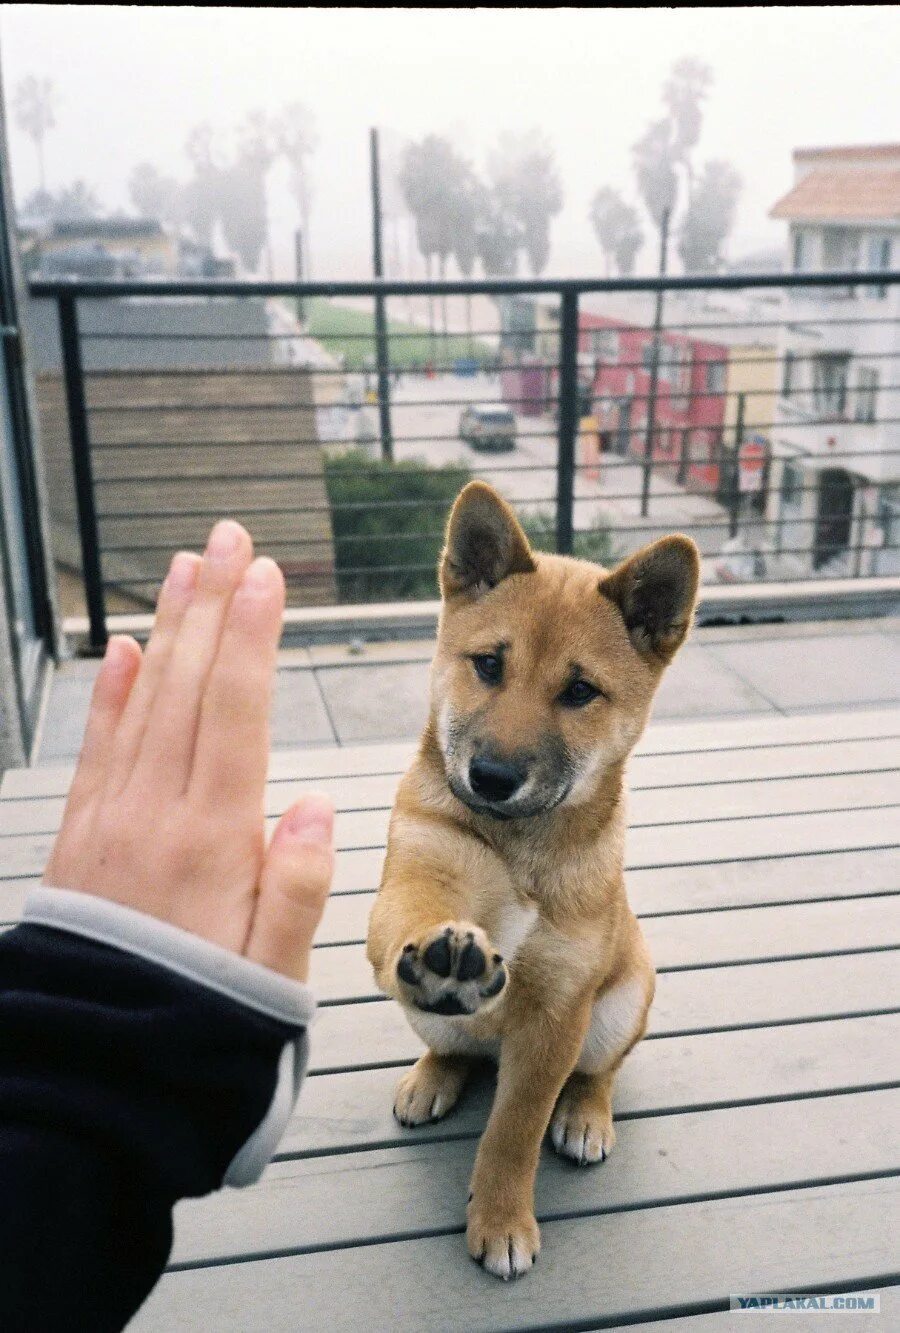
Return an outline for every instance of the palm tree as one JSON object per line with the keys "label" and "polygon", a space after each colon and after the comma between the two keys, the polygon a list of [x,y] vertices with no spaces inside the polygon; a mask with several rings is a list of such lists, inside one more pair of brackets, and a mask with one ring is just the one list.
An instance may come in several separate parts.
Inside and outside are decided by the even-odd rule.
{"label": "palm tree", "polygon": [[[433,260],[437,258],[439,276],[443,279],[446,274],[446,260],[454,253],[460,196],[469,168],[456,152],[449,140],[437,135],[429,135],[419,143],[410,144],[404,154],[399,177],[399,184],[407,207],[415,220],[418,247],[425,260],[427,275],[431,281]],[[429,325],[433,336],[434,330],[433,299],[429,294]],[[447,331],[446,297],[443,303],[443,325],[445,335]]]}
{"label": "palm tree", "polygon": [[590,206],[589,217],[606,260],[607,275],[612,271],[613,261],[620,275],[629,275],[633,270],[636,256],[643,241],[643,237],[637,212],[612,187],[601,187],[596,193]]}
{"label": "palm tree", "polygon": [[33,141],[38,160],[40,190],[42,194],[46,192],[46,181],[44,147],[46,135],[56,124],[53,107],[54,87],[51,79],[28,75],[18,85],[14,98],[14,104],[17,121],[20,127]]}
{"label": "palm tree", "polygon": [[500,208],[521,231],[521,243],[533,275],[537,276],[545,269],[550,253],[550,223],[562,208],[563,196],[553,148],[537,130],[521,134],[503,134],[489,159],[488,170]]}
{"label": "palm tree", "polygon": [[278,152],[288,163],[292,191],[296,199],[300,218],[302,268],[304,277],[308,280],[311,275],[310,238],[309,234],[311,199],[311,188],[309,163],[318,141],[314,115],[308,107],[300,102],[294,102],[284,109],[275,126],[275,140]]}
{"label": "palm tree", "polygon": [[690,206],[694,185],[694,179],[691,155],[699,140],[703,122],[703,105],[713,81],[713,73],[710,67],[694,57],[684,57],[674,65],[663,88],[663,100],[667,104],[674,128],[673,153],[684,169],[687,189],[687,201]]}

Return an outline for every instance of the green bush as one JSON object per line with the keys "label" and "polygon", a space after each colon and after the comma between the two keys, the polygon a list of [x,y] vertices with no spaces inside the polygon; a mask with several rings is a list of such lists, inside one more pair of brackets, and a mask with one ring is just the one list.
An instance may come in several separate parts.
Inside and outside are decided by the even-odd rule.
{"label": "green bush", "polygon": [[325,479],[331,512],[339,599],[344,603],[428,599],[438,596],[436,572],[447,514],[460,489],[472,478],[467,467],[451,464],[437,468],[417,459],[391,463],[373,459],[362,449],[325,457]]}
{"label": "green bush", "polygon": [[[592,529],[574,532],[573,555],[608,567],[620,558],[608,528],[597,527]],[[522,524],[532,546],[538,550],[550,552],[555,551],[556,523],[555,513],[544,509],[522,517]]]}

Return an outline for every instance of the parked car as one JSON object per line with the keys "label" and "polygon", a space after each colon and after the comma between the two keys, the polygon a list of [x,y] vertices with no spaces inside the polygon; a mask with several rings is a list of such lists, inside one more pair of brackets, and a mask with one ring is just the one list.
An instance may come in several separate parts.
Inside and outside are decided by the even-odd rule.
{"label": "parked car", "polygon": [[510,408],[500,403],[467,406],[461,414],[459,422],[459,437],[474,449],[503,451],[514,449],[516,440],[516,423],[514,414]]}

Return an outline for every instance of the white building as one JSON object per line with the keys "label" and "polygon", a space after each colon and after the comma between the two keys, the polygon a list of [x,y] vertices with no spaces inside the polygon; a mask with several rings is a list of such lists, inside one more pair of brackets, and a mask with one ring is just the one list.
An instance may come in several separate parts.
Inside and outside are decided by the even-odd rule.
{"label": "white building", "polygon": [[[869,285],[827,289],[795,288],[785,292],[779,349],[781,380],[774,436],[774,458],[768,517],[774,521],[775,545],[786,568],[804,574],[900,573],[900,285]],[[794,152],[795,185],[771,212],[789,224],[789,269],[795,272],[881,271],[900,268],[900,143],[867,147],[804,149]]]}

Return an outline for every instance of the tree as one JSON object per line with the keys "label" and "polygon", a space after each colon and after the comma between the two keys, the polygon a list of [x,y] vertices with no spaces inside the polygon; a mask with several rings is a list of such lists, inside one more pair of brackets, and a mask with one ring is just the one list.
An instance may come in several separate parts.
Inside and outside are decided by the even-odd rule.
{"label": "tree", "polygon": [[488,171],[500,208],[521,230],[521,242],[533,275],[538,276],[545,269],[550,253],[550,223],[562,208],[563,196],[553,148],[537,130],[521,134],[504,133],[489,158]]}
{"label": "tree", "polygon": [[310,159],[317,145],[317,135],[314,115],[303,103],[295,102],[284,109],[276,124],[276,139],[278,151],[288,165],[291,188],[297,203],[300,220],[303,273],[308,280],[311,274],[309,226],[311,202]]}
{"label": "tree", "polygon": [[476,231],[476,244],[479,257],[486,277],[506,278],[516,276],[519,254],[523,241],[521,229],[503,208],[493,192],[485,191],[482,196]]}
{"label": "tree", "polygon": [[35,191],[25,202],[23,211],[47,222],[68,221],[82,221],[100,216],[101,210],[100,202],[94,190],[84,180],[79,179],[55,192],[44,189]]}
{"label": "tree", "polygon": [[262,255],[268,240],[267,214],[264,189],[257,166],[247,158],[240,158],[222,175],[220,193],[220,217],[227,244],[238,256],[244,269],[252,273],[258,272]]}
{"label": "tree", "polygon": [[727,161],[713,160],[706,163],[699,177],[680,229],[678,248],[686,273],[713,273],[721,262],[723,245],[732,227],[741,185],[740,176]]}
{"label": "tree", "polygon": [[142,162],[135,167],[129,179],[129,195],[134,206],[143,216],[177,224],[183,216],[182,189],[176,179],[163,175],[152,163]]}
{"label": "tree", "polygon": [[673,130],[672,145],[674,156],[684,167],[689,204],[693,191],[692,154],[699,141],[703,120],[703,104],[713,83],[713,73],[710,67],[694,57],[684,57],[674,65],[663,87],[663,99],[669,109]]}
{"label": "tree", "polygon": [[[456,204],[456,222],[454,236],[454,257],[461,276],[467,279],[472,277],[478,256],[477,231],[480,203],[480,182],[469,168],[461,177]],[[470,353],[472,338],[472,311],[471,294],[465,297],[467,333]]]}
{"label": "tree", "polygon": [[630,275],[633,271],[637,254],[643,242],[643,235],[636,209],[626,203],[619,193],[610,187],[601,187],[594,196],[590,207],[589,216],[606,259],[607,273],[611,272],[613,262],[620,275]]}
{"label": "tree", "polygon": [[[257,270],[259,263],[259,254],[264,250],[266,254],[268,274],[271,279],[274,271],[269,231],[266,192],[266,183],[269,170],[276,155],[279,128],[263,110],[255,109],[247,113],[237,130],[237,158],[226,178],[225,196],[223,202],[223,224],[227,233],[229,225],[242,239],[242,246],[235,246],[242,258],[254,250],[256,232],[261,226],[262,240],[255,265],[244,265]],[[224,213],[235,207],[247,209],[247,215],[242,218],[232,217],[227,224]],[[252,201],[250,197],[254,190],[259,197]],[[235,203],[231,196],[236,193],[239,202]]]}
{"label": "tree", "polygon": [[46,181],[44,151],[46,135],[56,125],[53,107],[54,87],[51,80],[28,74],[19,84],[14,95],[15,113],[19,126],[33,141],[38,159],[39,181],[39,190],[46,193]]}
{"label": "tree", "polygon": [[643,137],[633,145],[632,152],[634,167],[638,188],[647,210],[657,229],[661,229],[665,213],[672,214],[677,202],[677,175],[675,170],[674,127],[670,119],[664,118],[649,125]]}
{"label": "tree", "polygon": [[[445,277],[447,260],[455,248],[455,231],[459,214],[459,196],[466,186],[471,170],[446,138],[431,134],[418,143],[411,143],[404,153],[399,179],[400,187],[407,207],[415,220],[418,249],[425,259],[427,274],[431,280],[433,259],[437,259],[440,279]],[[433,302],[429,295],[429,327],[434,333]],[[447,332],[446,298],[443,303],[443,332]]]}
{"label": "tree", "polygon": [[198,241],[208,247],[212,245],[214,229],[221,212],[221,198],[223,178],[214,132],[207,122],[194,127],[188,135],[185,150],[194,172],[184,188],[182,196],[185,221],[189,223]]}

